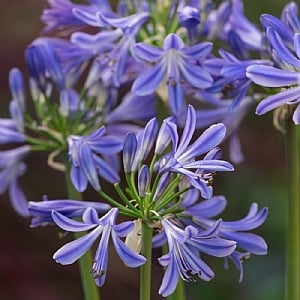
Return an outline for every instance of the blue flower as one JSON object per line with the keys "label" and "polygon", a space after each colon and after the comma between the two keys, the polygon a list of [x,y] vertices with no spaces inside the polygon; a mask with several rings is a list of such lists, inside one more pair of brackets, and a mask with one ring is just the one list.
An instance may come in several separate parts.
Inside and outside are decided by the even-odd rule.
{"label": "blue flower", "polygon": [[[242,263],[244,258],[249,258],[251,254],[259,255],[263,255],[267,254],[267,245],[263,238],[255,234],[247,232],[247,231],[255,229],[262,225],[266,219],[269,210],[265,208],[258,210],[258,205],[253,202],[246,217],[236,221],[222,221],[219,228],[218,235],[219,237],[233,241],[236,241],[237,249],[245,251],[241,252],[236,250],[227,257],[232,260],[238,268],[240,272],[240,282],[243,277],[243,272]],[[222,196],[216,196],[208,200],[197,201],[199,192],[196,190],[190,190],[186,195],[182,204],[185,208],[184,214],[190,215],[192,217],[192,221],[194,225],[206,230],[214,228],[217,221],[212,218],[221,213],[224,209],[226,205],[226,199]]]}
{"label": "blue flower", "polygon": [[[142,12],[124,17],[109,16],[99,12],[86,12],[79,9],[75,13],[88,24],[103,28],[101,32],[95,35],[92,35],[84,33],[75,33],[72,37],[72,41],[83,48],[91,50],[100,57],[99,61],[102,66],[101,78],[106,86],[110,86],[119,87],[122,81],[122,77],[125,73],[127,65],[136,63],[130,56],[131,50],[136,41],[136,36],[141,26],[149,19],[149,12]],[[117,29],[112,30],[112,27]]]}
{"label": "blue flower", "polygon": [[167,239],[169,249],[168,253],[159,258],[159,261],[162,266],[167,266],[159,292],[163,296],[165,297],[173,293],[177,285],[179,277],[185,281],[194,282],[199,278],[206,281],[210,281],[214,277],[214,273],[210,267],[204,262],[200,256],[201,253],[205,253],[217,257],[224,257],[230,255],[234,250],[236,246],[236,242],[223,239],[218,237],[218,232],[221,222],[222,221],[217,222],[214,227],[207,230],[199,230],[193,226],[189,226],[182,228],[174,224],[172,220],[164,219],[162,221],[162,226]]}
{"label": "blue flower", "polygon": [[[184,175],[193,186],[201,190],[201,193],[204,198],[210,198],[212,195],[212,188],[209,183],[215,171],[233,171],[233,166],[228,162],[214,158],[214,155],[216,146],[220,144],[224,138],[226,133],[226,127],[221,123],[213,125],[207,129],[190,145],[191,140],[195,130],[196,120],[196,114],[193,107],[189,105],[186,121],[180,141],[179,140],[177,129],[177,126],[174,122],[166,121],[167,126],[165,128],[170,136],[172,141],[172,148],[171,152],[165,155],[159,162],[159,173],[170,172],[174,172]],[[197,161],[197,157],[205,153],[207,153],[203,159]]]}
{"label": "blue flower", "polygon": [[88,1],[93,5],[85,5],[75,4],[68,0],[48,0],[49,8],[44,9],[41,19],[46,25],[43,31],[47,33],[51,31],[58,30],[62,31],[66,34],[70,32],[78,29],[85,25],[85,22],[76,17],[76,16],[73,12],[74,9],[85,9],[91,11],[99,11],[97,10],[109,11],[111,10],[109,2],[105,0],[97,1]]}
{"label": "blue flower", "polygon": [[279,107],[285,104],[290,105],[297,105],[293,115],[293,120],[295,124],[300,124],[300,106],[298,104],[300,100],[300,88],[299,84],[300,80],[300,74],[299,70],[300,64],[300,34],[296,33],[294,36],[294,51],[291,51],[277,32],[271,28],[267,28],[267,36],[272,46],[273,51],[276,55],[276,63],[278,67],[264,66],[255,64],[247,67],[247,77],[257,84],[268,87],[282,87],[282,89],[279,93],[270,96],[260,102],[257,107],[256,113],[260,115]]}
{"label": "blue flower", "polygon": [[94,208],[90,207],[83,212],[82,221],[77,221],[69,218],[53,210],[52,217],[55,223],[64,230],[72,232],[80,232],[90,230],[90,232],[75,240],[66,244],[54,253],[53,257],[57,262],[63,265],[72,264],[88,251],[99,237],[101,235],[102,235],[95,255],[92,270],[95,282],[98,286],[102,286],[105,281],[107,271],[108,259],[108,247],[109,237],[111,236],[114,247],[122,261],[129,267],[138,267],[144,264],[146,260],[144,257],[136,253],[126,246],[124,242],[119,238],[128,235],[134,226],[134,222],[130,221],[116,224],[116,220],[118,212],[118,208],[113,208],[107,213],[99,219],[97,212]]}
{"label": "blue flower", "polygon": [[11,203],[13,207],[18,214],[22,216],[27,217],[29,214],[27,206],[27,199],[24,193],[21,189],[18,182],[19,177],[25,173],[26,169],[26,165],[22,161],[25,156],[30,152],[30,147],[26,145],[13,149],[4,151],[0,151],[0,196],[7,190],[8,190]]}
{"label": "blue flower", "polygon": [[43,226],[51,224],[55,224],[54,223],[51,215],[53,210],[67,217],[72,218],[82,216],[83,212],[89,207],[91,207],[99,213],[107,212],[110,208],[110,204],[96,202],[86,201],[82,201],[65,199],[55,200],[50,200],[50,202],[46,196],[44,196],[42,201],[37,202],[35,201],[28,201],[28,209],[29,213],[32,218],[31,227]]}
{"label": "blue flower", "polygon": [[70,177],[75,187],[78,191],[84,191],[87,187],[87,183],[90,182],[94,189],[99,190],[100,188],[98,174],[113,184],[119,181],[119,176],[115,170],[100,156],[103,155],[112,155],[118,153],[122,147],[122,142],[117,138],[109,135],[105,135],[105,129],[103,125],[97,130],[86,136],[82,136],[72,135],[68,137],[69,155],[72,164]]}
{"label": "blue flower", "polygon": [[228,43],[234,51],[237,54],[241,57],[249,56],[248,55],[249,50],[261,50],[262,46],[262,33],[245,17],[243,10],[243,4],[241,0],[233,0],[231,3],[226,1],[222,2],[217,9],[213,11],[208,15],[204,30],[207,37],[211,40],[219,38],[223,41]]}
{"label": "blue flower", "polygon": [[171,111],[178,116],[183,111],[183,93],[184,95],[182,80],[196,88],[203,89],[209,87],[213,81],[209,73],[196,63],[205,59],[210,52],[212,47],[212,43],[200,43],[188,48],[184,44],[183,40],[175,34],[170,34],[164,39],[163,50],[145,43],[139,43],[134,46],[133,51],[134,57],[141,61],[152,64],[148,70],[139,75],[133,84],[132,91],[138,95],[145,95],[154,93],[166,77],[166,82],[168,89],[168,99]]}

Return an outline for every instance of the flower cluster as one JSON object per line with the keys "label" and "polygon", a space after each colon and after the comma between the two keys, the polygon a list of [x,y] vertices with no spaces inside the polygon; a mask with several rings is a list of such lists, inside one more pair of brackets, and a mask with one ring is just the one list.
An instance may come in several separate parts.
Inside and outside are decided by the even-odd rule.
{"label": "flower cluster", "polygon": [[[25,83],[21,71],[15,68],[8,74],[12,99],[9,105],[10,118],[0,119],[0,144],[6,144],[5,150],[0,151],[0,193],[9,192],[13,207],[20,215],[32,217],[31,227],[54,224],[67,232],[82,233],[55,252],[54,259],[64,265],[74,263],[100,239],[91,268],[97,286],[103,286],[106,277],[108,262],[108,243],[110,238],[119,257],[128,267],[141,267],[150,262],[142,246],[145,226],[151,230],[152,247],[164,246],[167,250],[158,260],[165,271],[159,293],[165,297],[173,293],[179,279],[190,282],[200,279],[208,281],[214,277],[214,270],[205,262],[202,254],[233,261],[243,278],[242,262],[252,254],[263,255],[267,253],[267,245],[263,238],[249,231],[261,226],[267,217],[267,207],[259,210],[256,203],[252,204],[246,217],[237,221],[224,221],[220,216],[226,204],[225,196],[214,195],[214,179],[218,172],[230,172],[234,170],[233,165],[222,157],[220,146],[227,139],[229,143],[229,160],[236,164],[244,160],[238,134],[240,124],[252,106],[261,99],[255,110],[259,115],[286,104],[290,105],[295,125],[300,123],[300,24],[297,5],[293,2],[285,6],[280,19],[266,14],[261,17],[262,31],[244,16],[242,0],[223,1],[217,6],[211,0],[121,1],[114,7],[108,1],[90,0],[85,4],[74,3],[69,0],[48,0],[48,6],[43,12],[41,19],[45,25],[43,35],[34,40],[24,51],[30,77],[28,86],[35,113],[26,110]],[[18,183],[18,179],[25,171],[24,157],[37,151],[47,152],[49,166],[65,173],[70,188],[76,193],[84,192],[90,185],[105,203],[64,198],[57,200],[27,201]],[[254,83],[266,87],[281,88],[279,93],[267,97]],[[114,187],[114,196],[106,192],[102,179]],[[129,221],[118,222],[118,215],[129,217]]]}

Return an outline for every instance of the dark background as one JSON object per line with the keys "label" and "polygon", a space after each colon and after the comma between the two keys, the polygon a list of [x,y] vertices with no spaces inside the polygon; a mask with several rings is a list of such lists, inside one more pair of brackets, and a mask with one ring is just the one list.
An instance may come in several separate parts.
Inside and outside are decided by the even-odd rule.
{"label": "dark background", "polygon": [[[223,270],[222,260],[209,262],[216,272],[216,278],[211,282],[188,285],[188,299],[233,300],[279,300],[283,299],[284,264],[286,209],[287,196],[284,157],[284,137],[272,127],[272,113],[262,117],[255,116],[252,110],[241,127],[241,140],[246,160],[242,165],[236,166],[236,170],[233,174],[217,175],[217,191],[227,197],[228,204],[224,219],[237,219],[245,215],[251,202],[258,202],[260,207],[269,206],[269,216],[266,222],[258,231],[267,241],[269,248],[268,256],[254,256],[245,265],[244,281],[239,285],[238,280],[239,274],[231,263],[229,270]],[[27,300],[44,299],[42,300],[83,299],[79,274],[76,264],[69,266],[61,266],[52,259],[53,253],[66,241],[58,239],[58,229],[53,227],[29,229],[29,220],[20,218],[12,209],[6,195],[1,197],[0,228],[0,299]],[[7,106],[10,96],[7,87],[7,76],[10,68],[18,67],[25,71],[23,55],[25,47],[40,33],[42,26],[39,17],[47,1],[31,0],[0,0],[0,38],[1,42],[0,53],[0,117],[7,117]],[[45,193],[51,199],[66,197],[63,175],[48,168],[44,156],[40,155],[28,159],[28,171],[22,180],[22,185],[29,200],[40,200]],[[138,272],[123,266],[113,251],[110,255],[107,279],[101,293],[103,299],[138,299]],[[278,15],[286,1],[251,0],[253,1],[244,1],[246,13],[252,20],[258,23],[259,15],[266,12]],[[154,261],[153,274],[154,282],[152,299],[161,299],[157,294],[161,278],[161,271],[158,262]],[[96,197],[88,192],[87,197]]]}

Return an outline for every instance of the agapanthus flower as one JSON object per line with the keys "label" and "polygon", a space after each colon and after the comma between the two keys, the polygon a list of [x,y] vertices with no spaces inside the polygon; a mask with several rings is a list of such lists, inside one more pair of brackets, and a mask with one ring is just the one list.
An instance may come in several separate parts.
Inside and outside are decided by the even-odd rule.
{"label": "agapanthus flower", "polygon": [[26,49],[25,54],[26,61],[29,69],[30,75],[35,81],[42,92],[46,92],[48,84],[54,84],[59,91],[72,87],[76,82],[82,73],[87,63],[95,55],[91,50],[78,47],[77,45],[63,39],[46,37],[40,37],[32,42]]}
{"label": "agapanthus flower", "polygon": [[214,277],[214,273],[210,267],[204,262],[200,256],[200,253],[205,253],[217,257],[224,257],[229,255],[234,251],[236,244],[234,241],[228,240],[218,237],[218,233],[221,221],[216,223],[214,227],[207,230],[199,231],[196,227],[190,226],[183,228],[171,222],[173,220],[163,219],[161,223],[168,242],[168,253],[159,258],[160,265],[167,267],[163,279],[161,286],[158,293],[165,297],[173,293],[177,285],[179,277],[185,281],[194,282],[199,278],[203,280],[208,281]]}
{"label": "agapanthus flower", "polygon": [[18,181],[20,176],[24,174],[26,170],[26,165],[22,161],[26,155],[30,152],[30,147],[26,145],[10,150],[0,151],[0,196],[8,189],[11,203],[16,212],[20,215],[25,217],[29,215],[27,204],[27,199],[24,193],[20,187]]}
{"label": "agapanthus flower", "polygon": [[119,175],[100,155],[112,155],[118,153],[122,147],[122,141],[114,136],[105,135],[105,127],[103,126],[97,130],[86,136],[82,136],[72,135],[68,137],[69,152],[69,156],[72,163],[70,176],[73,184],[78,191],[84,191],[87,187],[87,183],[90,182],[94,189],[99,190],[100,186],[98,176],[99,175],[111,183],[115,183],[119,181]]}
{"label": "agapanthus flower", "polygon": [[74,31],[79,29],[85,25],[85,23],[74,15],[73,10],[77,8],[85,9],[87,10],[96,12],[96,11],[100,10],[104,12],[111,12],[110,2],[105,0],[97,1],[89,1],[91,5],[85,5],[73,3],[68,0],[48,0],[49,7],[44,10],[41,19],[46,25],[43,31],[47,33],[54,30],[58,30],[62,31],[67,34],[71,31]]}
{"label": "agapanthus flower", "polygon": [[115,16],[111,17],[101,13],[87,12],[79,9],[75,12],[83,21],[92,26],[94,26],[104,29],[96,35],[91,35],[84,33],[75,33],[72,37],[72,41],[85,49],[90,49],[100,57],[99,62],[101,63],[102,67],[101,77],[106,86],[112,85],[116,87],[120,86],[122,77],[128,63],[134,63],[134,60],[130,60],[130,53],[132,48],[136,41],[136,36],[141,26],[149,19],[149,12],[141,12],[131,15],[123,17]]}
{"label": "agapanthus flower", "polygon": [[[292,34],[293,46],[292,50],[288,44],[291,32],[290,29],[281,22],[282,26],[280,33],[276,24],[281,21],[277,20],[275,23],[274,27],[267,27],[266,31],[266,35],[271,47],[275,65],[274,67],[257,65],[256,64],[252,65],[247,68],[247,77],[257,84],[268,87],[280,87],[282,88],[280,92],[274,95],[272,95],[261,101],[257,106],[256,113],[260,115],[282,106],[285,104],[295,106],[296,108],[293,114],[293,120],[295,124],[300,124],[300,107],[298,104],[300,100],[300,89],[299,85],[300,79],[300,74],[299,70],[300,66],[300,33]],[[286,29],[283,33],[282,27]],[[285,31],[287,33],[282,37]]]}
{"label": "agapanthus flower", "polygon": [[[237,247],[235,251],[228,256],[235,264],[240,272],[240,282],[243,277],[242,258],[249,258],[251,254],[258,255],[265,255],[267,252],[267,245],[264,239],[257,234],[249,233],[248,231],[255,229],[262,225],[266,219],[269,210],[265,208],[258,210],[258,206],[256,203],[252,203],[246,217],[236,221],[222,221],[219,228],[218,235],[219,237],[233,241],[235,241]],[[199,191],[196,189],[191,189],[186,194],[181,205],[186,208],[182,215],[188,215],[192,216],[192,224],[206,230],[213,228],[218,220],[213,218],[223,212],[227,202],[224,196],[215,196],[211,199],[199,201]],[[183,222],[191,223],[188,219],[183,219]]]}
{"label": "agapanthus flower", "polygon": [[255,64],[264,65],[272,65],[272,62],[268,60],[250,59],[239,59],[234,55],[222,49],[218,51],[221,57],[222,58],[211,58],[206,60],[203,65],[216,79],[212,86],[205,91],[208,92],[221,93],[223,98],[233,98],[232,104],[229,108],[229,112],[230,112],[237,108],[242,101],[245,97],[251,85],[251,81],[246,75],[246,68],[251,65]]}
{"label": "agapanthus flower", "polygon": [[234,0],[230,2],[222,2],[218,8],[210,13],[209,13],[203,32],[210,39],[220,38],[223,41],[228,42],[231,47],[239,57],[248,57],[249,50],[261,50],[262,46],[262,33],[258,30],[254,24],[250,22],[244,14],[243,8],[243,4],[241,0]]}
{"label": "agapanthus flower", "polygon": [[212,43],[206,42],[200,43],[190,47],[186,47],[182,39],[177,34],[169,34],[164,40],[162,49],[150,45],[145,43],[138,43],[133,47],[134,57],[141,61],[151,64],[151,67],[143,73],[139,75],[133,84],[132,91],[138,95],[145,95],[155,93],[161,84],[167,83],[168,92],[168,99],[171,111],[177,116],[183,112],[184,104],[184,91],[182,81],[195,87],[201,89],[207,88],[212,84],[213,80],[210,74],[201,67],[197,62],[205,59],[210,52],[212,47]]}
{"label": "agapanthus flower", "polygon": [[[214,158],[211,154],[215,152],[215,148],[221,143],[225,136],[226,132],[225,126],[221,123],[213,125],[207,129],[190,145],[195,129],[196,121],[196,114],[193,107],[189,106],[187,114],[186,122],[180,141],[177,130],[177,126],[174,122],[168,121],[164,130],[167,130],[172,142],[172,148],[171,152],[165,155],[159,162],[159,173],[169,172],[173,172],[184,175],[192,185],[201,190],[202,197],[209,198],[212,196],[212,188],[209,183],[209,179],[215,171],[233,171],[233,166],[228,162]],[[197,157],[206,153],[208,154],[202,159],[198,160]]]}
{"label": "agapanthus flower", "polygon": [[80,232],[90,230],[90,232],[77,239],[66,244],[54,253],[53,257],[57,262],[66,265],[74,263],[77,260],[89,250],[99,237],[101,235],[100,241],[94,259],[93,265],[91,271],[98,286],[102,286],[104,284],[107,272],[108,258],[108,246],[109,238],[111,237],[115,250],[123,262],[130,267],[138,267],[144,264],[146,260],[142,255],[138,254],[127,247],[120,237],[126,237],[134,227],[134,222],[132,221],[123,222],[119,224],[116,223],[118,212],[118,208],[113,208],[107,213],[99,219],[97,212],[94,208],[90,207],[83,212],[82,221],[73,220],[55,211],[52,214],[53,221],[64,230],[70,232]]}
{"label": "agapanthus flower", "polygon": [[111,208],[109,204],[91,201],[84,201],[65,199],[53,200],[49,200],[47,196],[43,196],[43,201],[28,201],[28,209],[29,213],[32,218],[30,227],[44,226],[50,224],[54,224],[54,222],[51,215],[53,210],[69,218],[73,218],[82,216],[83,212],[89,207],[93,208],[99,213],[103,213],[107,211]]}

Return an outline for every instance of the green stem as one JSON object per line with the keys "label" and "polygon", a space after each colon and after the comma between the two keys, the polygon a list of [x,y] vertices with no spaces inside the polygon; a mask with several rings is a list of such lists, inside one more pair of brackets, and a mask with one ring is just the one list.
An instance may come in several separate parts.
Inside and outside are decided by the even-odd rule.
{"label": "green stem", "polygon": [[141,253],[147,260],[145,264],[141,267],[140,274],[140,296],[139,300],[150,300],[151,296],[151,269],[152,261],[151,263],[152,257],[152,235],[153,233],[152,228],[149,227],[146,222],[142,221],[142,246]]}
{"label": "green stem", "polygon": [[[90,271],[92,266],[92,256],[90,251],[87,251],[85,255],[82,256],[79,260],[79,266],[84,297],[85,300],[100,300],[100,295],[99,290],[94,281],[93,276]],[[82,198],[81,194],[75,189],[70,179],[69,171],[70,167],[69,163],[67,163],[66,173],[65,171],[66,185],[69,198],[75,200],[81,200]],[[75,233],[75,238],[78,238],[85,233]]]}
{"label": "green stem", "polygon": [[287,227],[286,272],[286,283],[285,300],[300,300],[300,190],[300,177],[299,173],[300,167],[299,162],[300,148],[299,144],[300,136],[300,126],[292,124],[291,120],[287,124],[286,129],[287,133],[286,136],[286,153],[288,180],[288,222]]}

